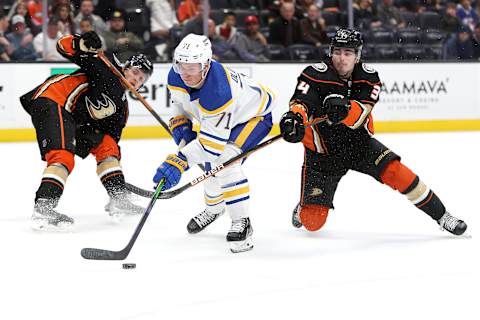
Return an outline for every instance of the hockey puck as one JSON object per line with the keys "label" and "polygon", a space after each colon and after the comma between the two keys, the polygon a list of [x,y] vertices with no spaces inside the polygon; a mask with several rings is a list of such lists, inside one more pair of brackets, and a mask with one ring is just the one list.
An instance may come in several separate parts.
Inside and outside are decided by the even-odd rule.
{"label": "hockey puck", "polygon": [[122,266],[123,269],[134,269],[136,268],[136,264],[134,263],[124,263]]}

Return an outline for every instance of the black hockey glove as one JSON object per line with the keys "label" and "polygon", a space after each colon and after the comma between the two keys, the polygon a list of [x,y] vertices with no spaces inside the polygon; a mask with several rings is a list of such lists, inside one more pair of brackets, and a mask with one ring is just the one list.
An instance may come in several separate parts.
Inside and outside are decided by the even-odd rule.
{"label": "black hockey glove", "polygon": [[282,117],[280,121],[280,129],[283,139],[288,142],[295,143],[302,141],[305,134],[305,127],[303,123],[303,117],[299,113],[288,111]]}
{"label": "black hockey glove", "polygon": [[340,122],[346,118],[351,107],[349,100],[343,96],[338,94],[329,94],[324,100],[324,109],[330,123],[332,124],[336,124]]}
{"label": "black hockey glove", "polygon": [[83,34],[78,38],[77,47],[80,51],[87,53],[98,53],[99,49],[101,49],[102,45],[102,42],[100,38],[97,33],[93,31],[90,31]]}

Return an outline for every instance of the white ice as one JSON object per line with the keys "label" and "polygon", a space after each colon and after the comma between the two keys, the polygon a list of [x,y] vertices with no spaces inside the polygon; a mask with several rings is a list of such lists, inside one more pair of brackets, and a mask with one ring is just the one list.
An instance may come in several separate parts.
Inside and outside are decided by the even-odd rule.
{"label": "white ice", "polygon": [[[316,233],[295,229],[290,225],[291,211],[299,198],[302,146],[278,142],[252,155],[243,167],[251,184],[251,217],[254,229],[255,247],[251,252],[236,254],[229,253],[225,239],[230,223],[226,215],[199,235],[188,235],[185,226],[192,216],[203,210],[203,188],[199,185],[172,199],[158,201],[138,240],[126,262],[138,264],[135,270],[123,270],[121,261],[87,261],[80,256],[81,247],[94,247],[117,250],[126,245],[139,219],[134,218],[119,224],[112,223],[103,209],[107,196],[96,176],[94,159],[77,160],[75,169],[68,182],[58,210],[76,219],[74,232],[63,234],[35,232],[28,227],[34,196],[44,167],[35,143],[0,144],[1,196],[0,233],[0,319],[56,320],[87,319],[143,320],[150,319],[390,319],[480,319],[480,248],[477,230],[479,224],[480,132],[461,133],[401,134],[377,135],[378,139],[403,157],[403,162],[414,170],[440,197],[453,215],[463,218],[469,225],[470,239],[455,237],[439,230],[438,225],[422,212],[413,207],[403,196],[369,177],[351,171],[341,182],[335,198],[336,208],[321,231]],[[123,167],[128,181],[143,187],[151,187],[155,169],[168,153],[176,151],[173,142],[166,140],[122,141]],[[200,174],[196,167],[183,178],[181,185]]]}

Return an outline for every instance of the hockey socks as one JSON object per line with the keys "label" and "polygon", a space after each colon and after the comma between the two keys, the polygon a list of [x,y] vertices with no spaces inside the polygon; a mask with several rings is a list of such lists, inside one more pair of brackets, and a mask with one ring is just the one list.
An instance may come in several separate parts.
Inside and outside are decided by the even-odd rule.
{"label": "hockey socks", "polygon": [[66,181],[69,174],[67,169],[63,165],[59,163],[54,163],[47,166],[43,173],[42,180],[40,185],[36,193],[35,202],[39,199],[51,199],[52,203],[57,203],[63,192]]}
{"label": "hockey socks", "polygon": [[120,163],[118,159],[114,157],[109,157],[97,164],[97,174],[110,197],[114,198],[125,194],[126,190],[125,184],[125,180]]}
{"label": "hockey socks", "polygon": [[430,216],[435,220],[440,219],[446,211],[443,204],[433,191],[424,184],[415,173],[414,173],[407,167],[397,160],[394,160],[387,165],[381,176],[381,181],[391,187],[392,189],[397,190],[406,196],[410,202]]}

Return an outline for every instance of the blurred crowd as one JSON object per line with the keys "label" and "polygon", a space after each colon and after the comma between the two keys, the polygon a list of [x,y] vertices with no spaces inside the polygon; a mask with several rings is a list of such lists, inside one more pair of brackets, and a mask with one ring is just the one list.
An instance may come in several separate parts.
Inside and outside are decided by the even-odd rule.
{"label": "blurred crowd", "polygon": [[[287,60],[302,61],[318,60],[327,56],[329,39],[339,27],[348,26],[348,0],[209,0],[207,4],[200,0],[48,0],[48,8],[43,8],[42,0],[0,0],[0,61],[64,61],[55,48],[57,40],[64,35],[95,30],[101,36],[105,50],[116,53],[120,60],[124,61],[135,52],[143,52],[156,61],[169,61],[174,48],[187,33],[203,34],[205,11],[209,18],[206,24],[215,59],[222,61],[262,62]],[[480,1],[464,0],[453,2],[442,0],[354,0],[353,11],[353,25],[364,34],[365,44],[363,54],[364,59],[372,61],[395,60],[480,60],[480,25],[479,21]],[[44,11],[46,11],[46,34],[43,33]]]}

